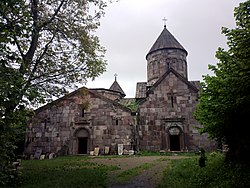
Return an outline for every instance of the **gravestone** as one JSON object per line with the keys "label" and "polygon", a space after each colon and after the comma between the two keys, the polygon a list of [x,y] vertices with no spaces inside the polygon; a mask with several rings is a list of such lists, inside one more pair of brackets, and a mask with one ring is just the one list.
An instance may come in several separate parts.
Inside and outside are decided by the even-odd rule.
{"label": "gravestone", "polygon": [[97,156],[99,155],[99,147],[95,147],[97,148],[94,148],[94,155]]}
{"label": "gravestone", "polygon": [[34,155],[34,159],[40,159],[40,157],[42,153],[42,149],[41,148],[37,148],[35,154]]}
{"label": "gravestone", "polygon": [[128,153],[130,155],[134,155],[134,150],[129,150]]}
{"label": "gravestone", "polygon": [[44,160],[45,159],[45,155],[40,155],[40,160]]}
{"label": "gravestone", "polygon": [[55,155],[54,153],[50,153],[48,158],[51,159],[52,159],[56,156]]}
{"label": "gravestone", "polygon": [[123,153],[123,144],[117,144],[118,148],[118,155],[122,155]]}
{"label": "gravestone", "polygon": [[109,153],[110,148],[107,146],[105,146],[104,150],[104,154],[106,155],[110,154]]}
{"label": "gravestone", "polygon": [[123,151],[123,155],[129,155],[129,151],[125,149]]}
{"label": "gravestone", "polygon": [[30,160],[33,160],[34,159],[34,155],[30,155]]}
{"label": "gravestone", "polygon": [[110,154],[113,155],[117,155],[117,148],[115,144],[114,144],[110,146]]}

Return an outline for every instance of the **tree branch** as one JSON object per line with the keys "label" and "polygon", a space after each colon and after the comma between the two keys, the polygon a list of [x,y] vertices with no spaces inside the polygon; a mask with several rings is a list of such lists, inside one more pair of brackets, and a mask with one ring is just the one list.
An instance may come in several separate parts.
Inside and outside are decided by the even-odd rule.
{"label": "tree branch", "polygon": [[40,62],[41,64],[41,60],[46,53],[49,47],[49,46],[52,42],[55,36],[54,34],[53,36],[47,44],[46,44],[43,52],[38,59],[37,59],[33,68],[25,85],[24,88],[25,91],[30,85],[35,72],[36,72],[37,68],[39,64]]}
{"label": "tree branch", "polygon": [[[42,80],[39,82],[37,82],[31,85],[31,86],[34,85],[40,84],[56,79],[54,78],[58,78],[60,76],[64,76],[65,72],[61,72],[60,70],[55,70],[55,71],[47,73],[48,74],[43,74],[33,78],[31,81],[35,81],[34,80],[42,78],[42,77],[47,78],[49,79],[43,80]],[[67,75],[69,73],[75,72],[77,70],[74,68],[72,69],[67,71]],[[86,66],[85,68],[80,69],[84,71],[85,69],[86,71]],[[58,73],[59,74],[54,74],[54,73]]]}
{"label": "tree branch", "polygon": [[54,13],[51,17],[51,18],[41,24],[41,26],[39,26],[40,29],[46,26],[52,22],[53,21],[60,10],[63,4],[66,0],[62,0],[60,4],[57,9],[56,9]]}
{"label": "tree branch", "polygon": [[24,64],[20,67],[20,71],[23,75],[27,70],[26,69],[27,65],[31,63],[36,49],[37,47],[39,35],[39,30],[37,26],[38,20],[38,0],[32,0],[31,7],[32,14],[33,20],[32,41],[31,39],[30,47],[26,54],[25,55],[25,60]]}
{"label": "tree branch", "polygon": [[20,45],[18,40],[16,36],[14,35],[13,37],[19,52],[20,52],[21,56],[24,61],[25,57],[25,56]]}
{"label": "tree branch", "polygon": [[[4,15],[3,14],[3,18],[7,21],[7,23],[11,25],[11,30],[14,32],[13,37],[14,40],[21,55],[24,60],[24,54],[22,50],[18,40],[15,34],[15,30],[16,27],[12,25],[12,21],[10,21],[8,17]],[[14,29],[12,29],[13,27]]]}

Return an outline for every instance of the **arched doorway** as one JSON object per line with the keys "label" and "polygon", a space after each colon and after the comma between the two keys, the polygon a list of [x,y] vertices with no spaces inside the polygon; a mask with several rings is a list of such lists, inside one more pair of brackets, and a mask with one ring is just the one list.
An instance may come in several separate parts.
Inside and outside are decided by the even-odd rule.
{"label": "arched doorway", "polygon": [[180,132],[181,132],[179,128],[177,127],[170,127],[169,130],[169,137],[170,151],[179,151],[181,150],[180,143]]}
{"label": "arched doorway", "polygon": [[88,130],[84,129],[80,129],[79,131],[78,129],[75,135],[77,139],[77,154],[87,154],[89,150],[90,141],[89,137],[89,133]]}

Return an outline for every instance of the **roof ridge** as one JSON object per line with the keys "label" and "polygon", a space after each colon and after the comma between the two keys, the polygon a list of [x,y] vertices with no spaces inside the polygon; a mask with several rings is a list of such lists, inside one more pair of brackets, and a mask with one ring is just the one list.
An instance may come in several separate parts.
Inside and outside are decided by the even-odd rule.
{"label": "roof ridge", "polygon": [[153,91],[165,78],[171,71],[174,74],[185,83],[194,91],[197,92],[199,91],[199,89],[191,83],[185,78],[175,70],[174,69],[170,67],[157,81],[153,84],[147,92]]}
{"label": "roof ridge", "polygon": [[68,98],[73,95],[76,94],[83,89],[85,89],[90,93],[91,93],[100,98],[107,101],[112,103],[113,104],[118,105],[119,107],[124,109],[128,111],[132,111],[130,109],[124,106],[119,103],[108,98],[100,94],[94,90],[90,89],[88,89],[88,88],[84,86],[79,88],[78,89],[67,94],[57,99],[42,106],[35,110],[36,113],[38,113],[42,110],[50,107],[51,106],[58,104],[59,102],[63,100]]}
{"label": "roof ridge", "polygon": [[83,89],[85,89],[89,91],[90,90],[86,87],[84,86],[82,87],[81,87],[71,92],[64,95],[65,96],[59,97],[59,98],[48,103],[40,107],[33,111],[37,112],[36,113],[44,109],[45,107],[45,109],[50,106],[56,105],[57,104],[64,99],[66,99],[71,96],[75,94]]}

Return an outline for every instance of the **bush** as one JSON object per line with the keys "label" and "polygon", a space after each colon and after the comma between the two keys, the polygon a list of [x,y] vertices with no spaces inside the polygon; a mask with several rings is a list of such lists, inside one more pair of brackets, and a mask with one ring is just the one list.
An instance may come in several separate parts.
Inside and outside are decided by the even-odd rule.
{"label": "bush", "polygon": [[198,158],[192,158],[177,160],[172,160],[170,164],[167,168],[164,173],[164,177],[159,187],[170,188],[174,187],[175,188],[183,188],[181,187],[190,188],[198,188],[202,187],[209,188],[224,187],[228,188],[243,187],[250,187],[249,176],[250,178],[250,169],[248,165],[242,164],[229,164],[224,162],[225,157],[221,153],[213,153],[207,156],[207,162],[205,167],[200,168],[198,164]]}

